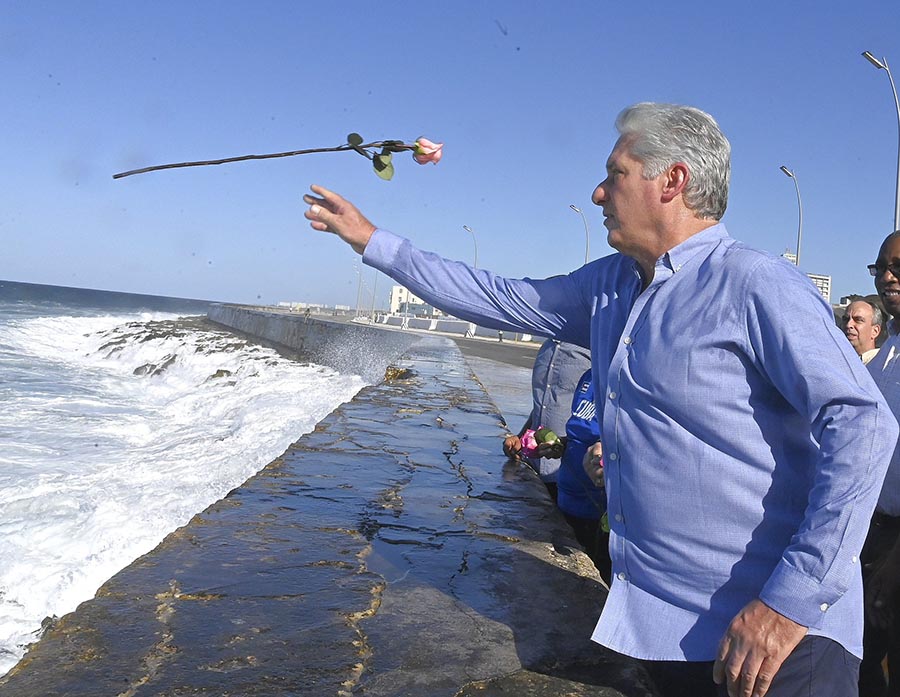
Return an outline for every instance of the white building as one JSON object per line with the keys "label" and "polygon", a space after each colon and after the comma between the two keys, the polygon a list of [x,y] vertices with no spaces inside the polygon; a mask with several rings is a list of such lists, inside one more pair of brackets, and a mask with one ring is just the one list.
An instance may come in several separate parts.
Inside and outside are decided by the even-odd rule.
{"label": "white building", "polygon": [[431,316],[436,316],[442,314],[420,298],[416,296],[403,286],[398,285],[394,285],[391,289],[389,309],[392,314],[408,313],[409,314],[425,314]]}
{"label": "white building", "polygon": [[[831,304],[831,277],[826,275],[808,273],[807,275],[828,303]],[[797,260],[796,255],[788,249],[780,256],[796,266]]]}
{"label": "white building", "polygon": [[827,302],[831,305],[831,286],[832,278],[828,275],[824,275],[808,273],[807,275]]}

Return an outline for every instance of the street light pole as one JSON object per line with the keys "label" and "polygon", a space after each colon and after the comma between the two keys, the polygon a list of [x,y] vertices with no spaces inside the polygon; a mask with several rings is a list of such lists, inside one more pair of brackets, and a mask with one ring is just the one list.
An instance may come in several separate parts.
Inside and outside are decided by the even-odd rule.
{"label": "street light pole", "polygon": [[474,263],[473,267],[477,269],[477,258],[478,254],[477,249],[477,242],[475,234],[473,230],[467,225],[462,225],[463,229],[470,233],[472,235],[474,247]]}
{"label": "street light pole", "polygon": [[589,230],[587,221],[585,216],[582,210],[573,204],[569,204],[569,208],[576,212],[580,214],[584,225],[585,231],[586,242],[585,255],[585,264],[589,263]]}
{"label": "street light pole", "polygon": [[802,233],[802,205],[799,187],[796,176],[793,171],[789,170],[786,166],[782,165],[780,169],[784,174],[792,179],[794,183],[797,195],[798,209],[798,228],[797,241],[796,264],[799,268],[800,262],[801,245]]}
{"label": "street light pole", "polygon": [[356,263],[354,263],[354,270],[356,271],[358,278],[358,289],[356,307],[356,317],[360,317],[360,309],[362,286],[362,275],[360,270]]}
{"label": "street light pole", "polygon": [[894,81],[889,67],[886,58],[878,59],[868,51],[865,51],[861,54],[876,68],[885,70],[888,76],[892,90],[898,119],[898,146],[897,177],[895,199],[894,230],[900,230],[900,101]]}

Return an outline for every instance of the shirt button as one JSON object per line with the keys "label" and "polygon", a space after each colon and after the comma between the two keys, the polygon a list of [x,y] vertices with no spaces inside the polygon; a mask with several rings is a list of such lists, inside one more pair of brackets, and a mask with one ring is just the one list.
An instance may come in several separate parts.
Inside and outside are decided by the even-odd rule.
{"label": "shirt button", "polygon": [[617,575],[618,580],[622,581],[626,581],[627,577],[625,573],[620,571]]}
{"label": "shirt button", "polygon": [[857,563],[858,559],[859,558],[855,555],[851,557],[851,563]]}
{"label": "shirt button", "polygon": [[823,612],[827,611],[828,607],[829,607],[827,603],[822,603],[820,606],[820,610]]}
{"label": "shirt button", "polygon": [[631,338],[630,336],[626,336],[623,338],[623,342],[627,345],[631,343]]}
{"label": "shirt button", "polygon": [[617,454],[614,452],[610,454],[609,457],[611,461],[616,461],[618,458]]}
{"label": "shirt button", "polygon": [[617,522],[621,522],[623,520],[623,516],[620,514],[616,514],[614,517]]}
{"label": "shirt button", "polygon": [[612,391],[609,394],[609,399],[611,400],[615,400],[617,395],[616,392]]}

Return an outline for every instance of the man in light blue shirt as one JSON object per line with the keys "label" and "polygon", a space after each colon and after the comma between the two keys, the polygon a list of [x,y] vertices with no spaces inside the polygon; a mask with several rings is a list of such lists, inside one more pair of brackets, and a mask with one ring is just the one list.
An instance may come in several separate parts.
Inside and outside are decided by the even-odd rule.
{"label": "man in light blue shirt", "polygon": [[372,264],[436,306],[486,326],[545,335],[590,348],[608,494],[613,586],[592,638],[606,647],[643,660],[665,695],[724,695],[765,695],[854,695],[862,635],[862,586],[858,557],[898,430],[897,423],[858,357],[834,324],[831,311],[809,281],[793,265],[734,241],[719,221],[727,204],[731,148],[712,117],[695,108],[643,103],[623,111],[615,122],[620,135],[592,200],[603,208],[610,246],[620,251],[566,275],[540,280],[508,279],[418,250],[406,240],[374,226],[348,201],[317,185],[305,199],[312,228],[336,233]]}

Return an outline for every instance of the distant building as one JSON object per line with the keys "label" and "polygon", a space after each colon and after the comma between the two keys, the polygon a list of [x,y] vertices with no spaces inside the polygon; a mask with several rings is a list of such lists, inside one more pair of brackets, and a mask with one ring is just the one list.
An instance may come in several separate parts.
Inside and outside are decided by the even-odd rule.
{"label": "distant building", "polygon": [[[809,273],[807,275],[828,303],[831,304],[831,276]],[[797,265],[797,258],[796,254],[787,249],[781,256],[792,264]]]}
{"label": "distant building", "polygon": [[796,254],[789,250],[785,250],[785,251],[781,256],[796,266],[797,260]]}
{"label": "distant building", "polygon": [[389,310],[393,314],[405,314],[434,317],[443,314],[432,306],[416,296],[403,286],[395,285],[391,289]]}
{"label": "distant building", "polygon": [[[287,309],[293,312],[308,311],[318,313],[326,313],[331,311],[330,306],[319,303],[309,303],[297,301],[279,301],[276,305],[276,307]],[[349,309],[349,306],[335,306],[335,309]]]}
{"label": "distant building", "polygon": [[832,280],[831,276],[809,273],[808,276],[824,298],[831,305],[831,284]]}

